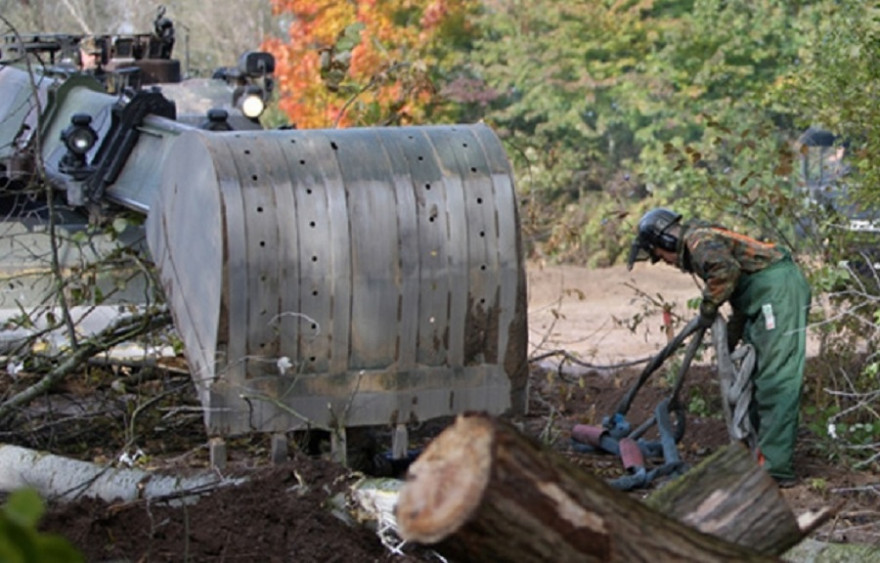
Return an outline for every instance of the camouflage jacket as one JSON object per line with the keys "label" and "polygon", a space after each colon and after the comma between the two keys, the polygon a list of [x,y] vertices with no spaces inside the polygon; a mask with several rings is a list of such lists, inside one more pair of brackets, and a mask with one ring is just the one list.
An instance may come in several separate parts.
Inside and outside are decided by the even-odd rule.
{"label": "camouflage jacket", "polygon": [[682,225],[678,254],[678,265],[684,271],[697,274],[705,283],[703,290],[703,304],[700,309],[715,310],[732,296],[742,274],[749,274],[762,270],[787,256],[787,252],[775,244],[763,242],[704,221],[692,220]]}

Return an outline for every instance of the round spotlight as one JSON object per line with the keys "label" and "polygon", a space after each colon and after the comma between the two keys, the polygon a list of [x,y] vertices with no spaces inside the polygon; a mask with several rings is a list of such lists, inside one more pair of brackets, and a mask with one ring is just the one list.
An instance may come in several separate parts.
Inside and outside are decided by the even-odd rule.
{"label": "round spotlight", "polygon": [[259,95],[249,94],[242,99],[241,107],[243,114],[250,119],[255,119],[263,113],[265,106],[263,99]]}
{"label": "round spotlight", "polygon": [[71,119],[71,125],[66,128],[62,133],[62,139],[69,151],[77,155],[85,155],[95,144],[97,140],[97,134],[90,125],[91,121],[91,116],[84,114],[75,114]]}
{"label": "round spotlight", "polygon": [[96,134],[90,129],[80,128],[72,131],[67,140],[67,145],[68,149],[77,154],[85,154],[94,146],[96,139]]}

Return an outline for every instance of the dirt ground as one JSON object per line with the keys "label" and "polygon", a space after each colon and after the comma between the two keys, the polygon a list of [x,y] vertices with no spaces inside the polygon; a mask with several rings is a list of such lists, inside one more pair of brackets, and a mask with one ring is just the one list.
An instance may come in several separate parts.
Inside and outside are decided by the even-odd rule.
{"label": "dirt ground", "polygon": [[[89,499],[66,505],[54,505],[43,523],[43,530],[62,533],[92,561],[288,561],[305,562],[426,561],[441,560],[426,549],[410,545],[393,554],[369,528],[348,525],[328,511],[327,498],[348,488],[356,479],[339,465],[295,448],[288,463],[272,466],[268,461],[268,438],[255,436],[230,443],[231,461],[227,474],[247,474],[248,483],[218,491],[189,506],[168,506],[162,503],[106,503]],[[698,288],[688,277],[666,266],[638,265],[632,273],[620,268],[598,270],[529,264],[530,355],[532,361],[529,415],[514,420],[526,433],[547,444],[570,461],[603,478],[614,479],[622,474],[619,460],[600,454],[578,453],[572,449],[571,430],[575,424],[599,424],[603,416],[610,415],[644,367],[645,360],[660,351],[668,339],[660,311],[667,303],[673,319],[690,320],[687,301],[698,295]],[[827,460],[817,447],[815,437],[804,427],[797,452],[798,485],[781,491],[796,514],[826,506],[839,506],[837,517],[814,534],[815,539],[880,545],[880,476],[875,470],[856,473]],[[685,433],[678,447],[684,461],[693,464],[729,441],[717,398],[717,385],[711,361],[699,357],[689,370],[682,393],[687,404],[698,406],[687,413]],[[151,456],[151,465],[179,471],[204,470],[207,464],[206,438],[196,417],[187,423],[155,431],[140,444]],[[641,422],[661,399],[669,395],[673,371],[658,371],[638,394],[627,416],[635,425]],[[105,459],[114,448],[106,443],[89,446],[94,458]],[[414,437],[416,450],[430,440],[430,431]],[[434,433],[442,428],[442,420],[433,426]]]}

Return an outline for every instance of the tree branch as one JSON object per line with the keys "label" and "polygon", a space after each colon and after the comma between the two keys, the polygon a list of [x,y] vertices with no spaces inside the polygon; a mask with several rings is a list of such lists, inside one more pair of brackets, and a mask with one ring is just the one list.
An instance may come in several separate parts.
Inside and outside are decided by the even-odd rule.
{"label": "tree branch", "polygon": [[5,401],[0,407],[0,421],[11,415],[16,408],[28,403],[37,397],[47,392],[90,358],[95,355],[105,351],[120,343],[169,325],[172,321],[170,313],[166,311],[154,311],[121,318],[97,334],[81,343],[71,354],[67,356],[45,376],[41,380]]}

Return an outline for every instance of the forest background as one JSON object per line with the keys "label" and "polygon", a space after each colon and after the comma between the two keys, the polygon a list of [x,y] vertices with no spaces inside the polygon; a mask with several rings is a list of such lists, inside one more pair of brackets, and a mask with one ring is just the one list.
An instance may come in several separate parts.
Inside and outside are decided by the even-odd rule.
{"label": "forest background", "polygon": [[[178,32],[175,52],[189,76],[209,76],[214,68],[232,64],[242,52],[261,47],[276,56],[276,91],[266,124],[314,128],[486,121],[504,142],[515,173],[525,245],[530,257],[605,267],[625,260],[636,222],[644,210],[661,205],[787,244],[807,271],[817,300],[811,324],[823,333],[823,354],[836,355],[848,369],[842,378],[826,382],[832,392],[815,408],[819,427],[829,439],[829,453],[860,467],[876,467],[880,454],[880,384],[880,283],[875,266],[880,233],[870,228],[880,215],[880,138],[880,4],[858,0],[395,0],[220,0],[213,2],[170,0],[163,3]],[[149,30],[159,5],[132,0],[0,0],[0,14],[19,32],[128,33]]]}

